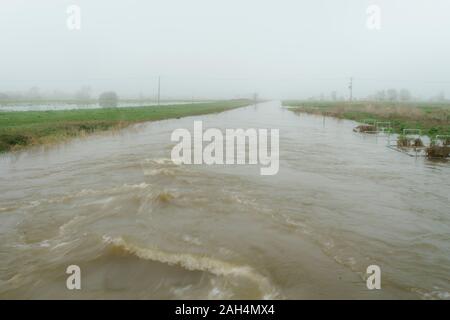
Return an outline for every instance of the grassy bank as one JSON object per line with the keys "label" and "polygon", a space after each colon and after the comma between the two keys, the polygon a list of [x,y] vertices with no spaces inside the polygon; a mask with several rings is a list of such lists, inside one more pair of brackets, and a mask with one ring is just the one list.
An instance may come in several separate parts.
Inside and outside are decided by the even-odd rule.
{"label": "grassy bank", "polygon": [[420,129],[424,135],[432,137],[436,135],[450,135],[450,104],[436,103],[401,103],[379,102],[327,102],[295,101],[291,100],[289,101],[283,101],[283,105],[289,107],[291,111],[329,116],[361,122],[366,119],[373,119],[377,121],[390,121],[394,132],[398,133],[402,133],[404,129]]}
{"label": "grassy bank", "polygon": [[159,120],[220,112],[252,104],[250,100],[231,100],[227,101],[194,104],[124,108],[115,108],[51,111],[0,112],[0,152],[10,151],[32,145],[57,142],[93,132],[125,127],[133,123]]}

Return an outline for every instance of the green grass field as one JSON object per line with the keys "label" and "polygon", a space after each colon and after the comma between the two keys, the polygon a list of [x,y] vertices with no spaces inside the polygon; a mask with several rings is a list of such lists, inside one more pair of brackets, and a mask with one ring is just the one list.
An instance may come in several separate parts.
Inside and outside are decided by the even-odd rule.
{"label": "green grass field", "polygon": [[50,111],[0,112],[0,152],[10,151],[32,145],[58,142],[63,140],[93,132],[126,127],[132,123],[161,120],[165,119],[220,112],[252,104],[251,100],[231,100],[218,102],[191,104],[142,107],[93,109]]}
{"label": "green grass field", "polygon": [[412,103],[378,102],[331,102],[325,101],[321,102],[305,101],[291,101],[283,101],[283,105],[295,112],[301,112],[313,114],[329,116],[361,122],[366,119],[372,119],[376,121],[384,122],[389,121],[395,133],[403,133],[403,129],[418,129],[422,130],[422,134],[432,137],[436,135],[450,135],[450,104],[440,103]]}

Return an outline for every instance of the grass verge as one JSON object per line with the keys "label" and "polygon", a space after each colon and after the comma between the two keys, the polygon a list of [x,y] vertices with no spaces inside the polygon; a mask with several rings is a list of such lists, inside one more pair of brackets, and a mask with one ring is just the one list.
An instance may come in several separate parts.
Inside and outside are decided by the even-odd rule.
{"label": "grass verge", "polygon": [[134,123],[167,119],[221,112],[245,106],[252,104],[250,100],[231,100],[216,102],[179,105],[154,106],[144,107],[114,108],[73,110],[47,111],[0,112],[0,152],[13,151],[28,146],[58,142],[82,135],[100,131],[122,128]]}
{"label": "grass verge", "polygon": [[395,133],[403,133],[403,129],[420,129],[424,135],[432,137],[436,135],[446,135],[450,134],[450,104],[438,103],[401,103],[379,102],[328,102],[298,101],[291,100],[287,101],[283,101],[283,106],[288,106],[291,111],[298,112],[329,116],[361,122],[366,119],[372,119],[376,121],[384,122],[389,121]]}

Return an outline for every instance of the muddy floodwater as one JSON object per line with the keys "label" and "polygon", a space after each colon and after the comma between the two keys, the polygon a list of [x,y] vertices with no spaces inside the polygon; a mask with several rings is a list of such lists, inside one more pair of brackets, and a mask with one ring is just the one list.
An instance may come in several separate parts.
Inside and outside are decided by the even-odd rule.
{"label": "muddy floodwater", "polygon": [[[288,299],[331,298],[382,299],[450,299],[450,164],[407,156],[386,147],[386,138],[352,133],[355,122],[295,113],[281,107],[279,102],[267,102],[218,114],[140,124],[119,132],[94,135],[62,145],[3,155],[0,160],[0,298],[89,298],[202,299],[265,298]],[[261,176],[259,166],[237,165],[231,166],[175,165],[170,161],[170,152],[175,143],[170,141],[172,130],[179,128],[193,129],[193,120],[203,120],[204,127],[227,128],[274,128],[280,130],[280,170],[276,176]],[[81,290],[67,290],[65,268],[74,264],[81,268]],[[381,268],[381,290],[368,290],[366,286],[366,268],[374,264]]]}

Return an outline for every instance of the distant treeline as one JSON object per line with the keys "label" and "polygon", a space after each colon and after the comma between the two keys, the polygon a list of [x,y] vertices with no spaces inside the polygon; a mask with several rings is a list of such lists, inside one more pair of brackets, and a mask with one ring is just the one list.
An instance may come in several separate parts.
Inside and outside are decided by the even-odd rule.
{"label": "distant treeline", "polygon": [[[426,99],[416,96],[408,89],[397,89],[391,88],[387,89],[379,90],[372,94],[364,98],[355,98],[352,100],[366,100],[370,101],[391,102],[403,102],[420,101],[443,102],[447,102],[445,95],[445,92],[442,91],[431,97]],[[344,97],[343,95],[338,95],[337,91],[333,91],[328,95],[322,94],[318,96],[314,96],[309,98],[308,100],[313,101],[344,101],[349,100],[348,97]]]}

